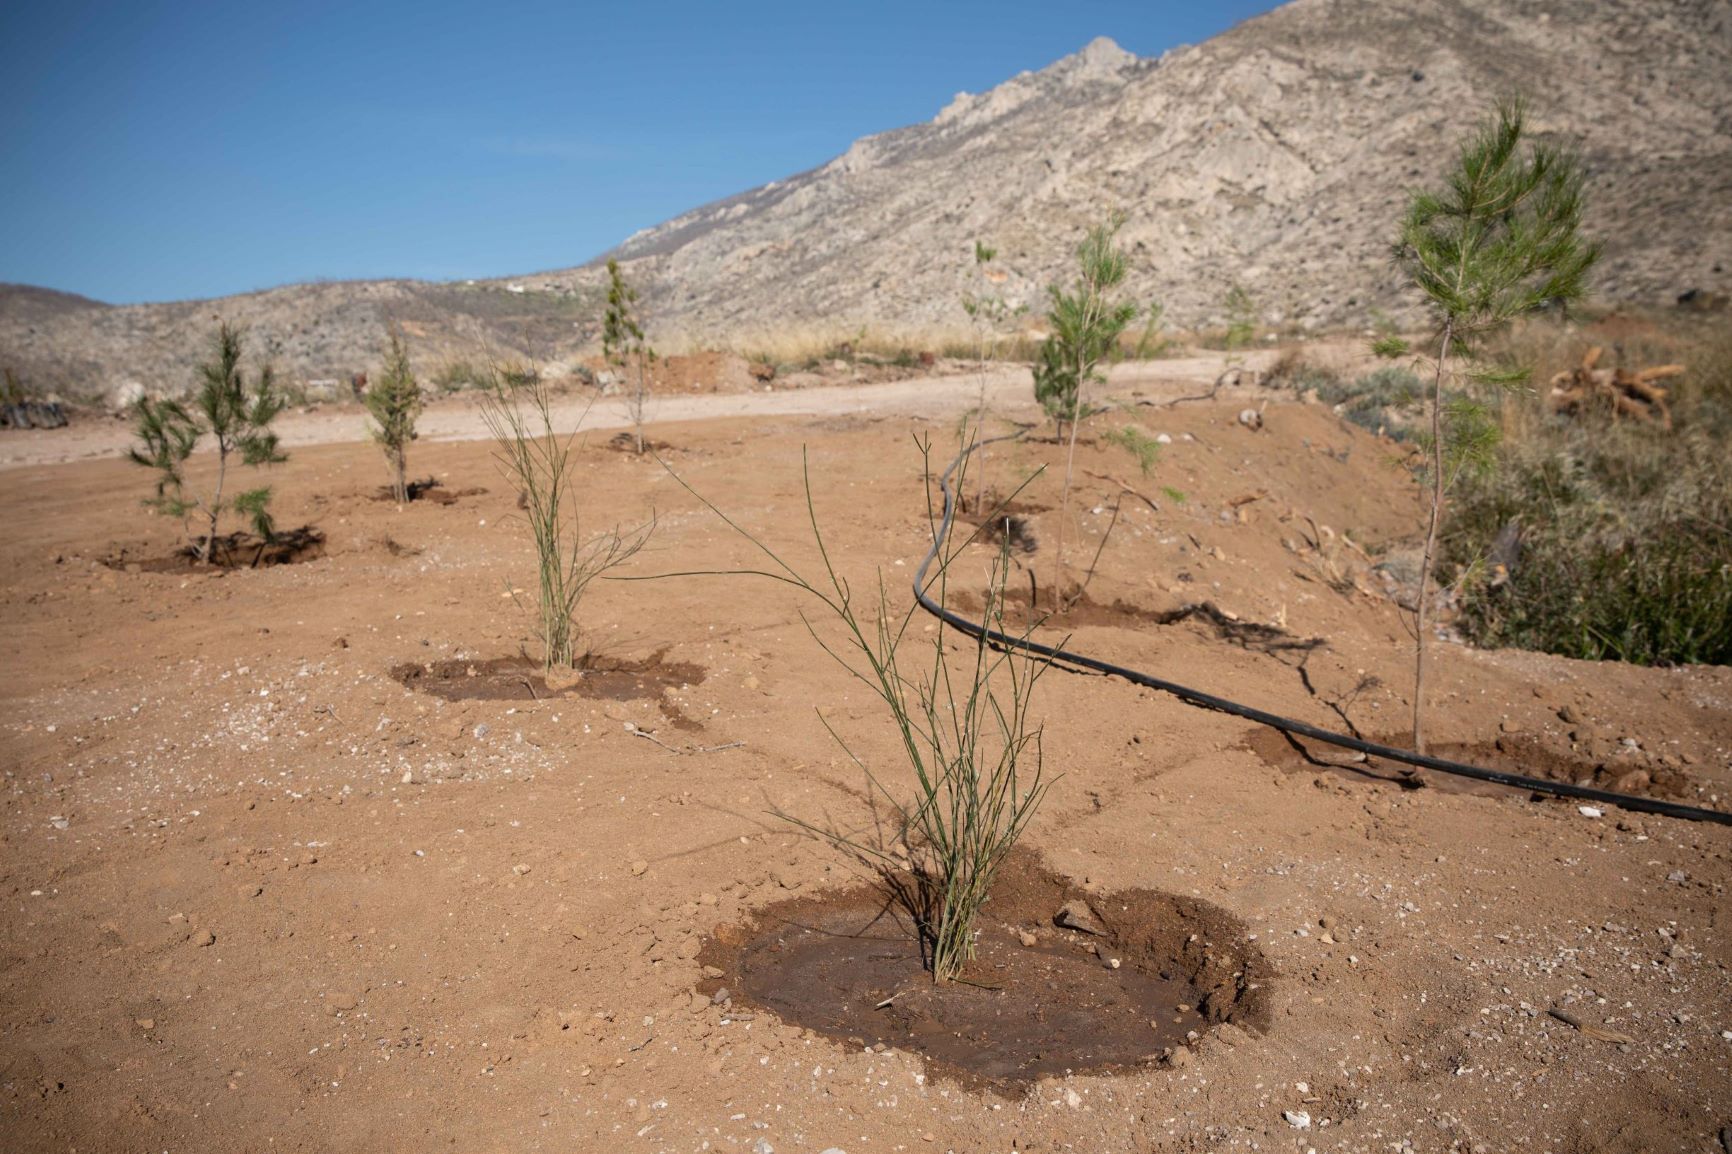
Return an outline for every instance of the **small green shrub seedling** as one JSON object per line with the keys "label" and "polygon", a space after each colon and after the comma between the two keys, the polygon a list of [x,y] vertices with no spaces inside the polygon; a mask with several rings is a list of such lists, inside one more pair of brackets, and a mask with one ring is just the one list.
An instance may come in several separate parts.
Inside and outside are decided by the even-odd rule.
{"label": "small green shrub seedling", "polygon": [[1118,430],[1106,432],[1105,440],[1131,453],[1138,463],[1141,474],[1145,477],[1149,476],[1160,455],[1161,443],[1133,425],[1127,425]]}
{"label": "small green shrub seedling", "polygon": [[422,406],[420,388],[411,368],[407,341],[399,329],[392,327],[389,332],[384,368],[377,381],[367,389],[362,401],[376,425],[369,432],[380,446],[392,471],[392,491],[396,500],[401,504],[409,500],[406,461],[407,444],[417,438],[415,425]]}
{"label": "small green shrub seedling", "polygon": [[[183,519],[199,512],[206,518],[206,534],[196,546],[199,563],[212,562],[222,513],[230,509],[249,518],[254,531],[268,541],[275,529],[269,511],[271,491],[267,485],[227,496],[225,490],[231,458],[238,456],[241,465],[254,468],[287,460],[270,425],[284,406],[268,365],[259,369],[255,384],[249,390],[242,370],[243,338],[240,330],[224,321],[213,338],[213,359],[199,366],[199,385],[189,405],[173,399],[139,401],[135,428],[142,445],[128,449],[131,461],[158,472],[155,497],[146,503]],[[214,438],[217,457],[215,481],[207,492],[193,489],[186,478],[185,464],[205,434]]]}
{"label": "small green shrub seedling", "polygon": [[1256,334],[1256,310],[1250,294],[1241,286],[1233,285],[1225,298],[1227,325],[1223,339],[1223,348],[1230,353],[1239,352],[1251,344]]}
{"label": "small green shrub seedling", "polygon": [[1061,611],[1066,605],[1066,567],[1064,557],[1064,536],[1073,471],[1078,425],[1088,414],[1084,392],[1088,384],[1106,380],[1099,370],[1100,362],[1117,354],[1120,336],[1139,311],[1134,303],[1113,300],[1113,293],[1124,280],[1128,268],[1127,256],[1114,239],[1124,220],[1116,215],[1089,232],[1077,250],[1079,276],[1074,291],[1067,292],[1058,286],[1049,286],[1048,337],[1033,370],[1035,396],[1055,423],[1061,440],[1069,428],[1068,447],[1054,553],[1055,577],[1052,605]]}
{"label": "small green shrub seedling", "polygon": [[[1413,193],[1394,251],[1399,264],[1427,299],[1434,322],[1437,346],[1430,391],[1429,465],[1425,479],[1429,507],[1417,602],[1413,730],[1416,751],[1425,752],[1423,721],[1431,583],[1449,488],[1463,470],[1490,467],[1498,430],[1472,393],[1451,387],[1463,364],[1472,383],[1508,385],[1521,382],[1526,374],[1475,368],[1480,340],[1520,315],[1579,299],[1600,250],[1580,237],[1582,170],[1572,155],[1539,145],[1522,151],[1524,119],[1520,102],[1507,102],[1465,142],[1442,191]],[[1379,342],[1379,351],[1400,354],[1403,345],[1386,337]]]}
{"label": "small green shrub seedling", "polygon": [[609,284],[603,330],[603,348],[606,361],[623,375],[627,410],[633,424],[636,453],[642,454],[646,448],[643,432],[643,420],[648,391],[648,371],[658,356],[647,342],[637,311],[638,293],[625,280],[616,260],[609,259],[607,266]]}
{"label": "small green shrub seedling", "polygon": [[494,374],[494,386],[482,396],[481,415],[496,443],[495,457],[502,471],[518,488],[523,517],[530,529],[538,563],[537,635],[544,645],[544,670],[574,667],[580,656],[577,611],[592,580],[628,561],[647,543],[654,529],[654,518],[624,532],[618,527],[583,538],[572,449],[576,434],[555,433],[550,386],[538,376]]}

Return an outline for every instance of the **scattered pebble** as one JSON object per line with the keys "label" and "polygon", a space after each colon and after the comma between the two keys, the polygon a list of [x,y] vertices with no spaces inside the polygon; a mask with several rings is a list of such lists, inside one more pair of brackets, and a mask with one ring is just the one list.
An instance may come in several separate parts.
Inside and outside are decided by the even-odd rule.
{"label": "scattered pebble", "polygon": [[1311,1125],[1311,1117],[1307,1111],[1283,1111],[1283,1117],[1294,1129],[1308,1129]]}
{"label": "scattered pebble", "polygon": [[1596,807],[1584,805],[1578,807],[1578,811],[1582,816],[1590,818],[1599,818],[1603,816],[1603,811]]}

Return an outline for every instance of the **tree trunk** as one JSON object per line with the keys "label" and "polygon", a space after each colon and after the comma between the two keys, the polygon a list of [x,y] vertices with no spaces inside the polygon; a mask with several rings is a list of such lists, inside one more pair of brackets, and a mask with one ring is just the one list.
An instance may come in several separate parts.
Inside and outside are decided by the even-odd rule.
{"label": "tree trunk", "polygon": [[646,381],[647,372],[643,354],[639,352],[636,358],[637,362],[635,402],[633,408],[635,441],[637,454],[642,455],[645,450],[645,441],[643,433],[643,415],[647,382]]}
{"label": "tree trunk", "polygon": [[402,447],[398,446],[392,453],[393,462],[395,470],[395,495],[397,502],[406,504],[409,500],[409,495],[406,478],[406,454]]}
{"label": "tree trunk", "polygon": [[1445,366],[1453,332],[1452,323],[1446,323],[1440,347],[1433,387],[1431,420],[1432,446],[1432,467],[1430,512],[1420,574],[1416,613],[1416,670],[1413,706],[1413,738],[1415,751],[1424,755],[1426,749],[1423,725],[1424,696],[1426,687],[1429,593],[1445,499],[1443,411],[1442,407]]}
{"label": "tree trunk", "polygon": [[1082,375],[1079,374],[1077,387],[1072,406],[1068,443],[1066,467],[1059,510],[1060,514],[1055,547],[1055,561],[1056,579],[1053,592],[1054,611],[1059,613],[1065,611],[1065,564],[1063,551],[1066,522],[1068,518],[1068,500],[1073,476],[1074,456],[1083,398]]}
{"label": "tree trunk", "polygon": [[227,446],[219,436],[218,443],[218,469],[214,495],[208,509],[209,523],[207,536],[198,558],[201,563],[210,564],[214,558],[214,549],[222,503],[222,496],[226,472]]}

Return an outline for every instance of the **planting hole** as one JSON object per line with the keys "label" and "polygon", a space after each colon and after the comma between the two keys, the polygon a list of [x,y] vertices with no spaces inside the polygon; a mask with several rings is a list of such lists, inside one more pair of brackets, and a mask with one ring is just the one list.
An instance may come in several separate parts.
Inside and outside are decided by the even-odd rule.
{"label": "planting hole", "polygon": [[[854,1047],[881,1045],[920,1052],[936,1070],[967,1083],[1018,1092],[1042,1076],[1133,1069],[1156,1061],[1224,1022],[1261,1030],[1268,1021],[1268,966],[1234,917],[1205,902],[1149,890],[1089,894],[1043,869],[1030,853],[1015,851],[1002,867],[981,917],[975,957],[956,982],[934,984],[908,913],[881,884],[789,901],[765,909],[748,925],[725,928],[707,944],[701,960],[724,970],[705,992],[729,985],[733,998]],[[1072,927],[1092,920],[1099,934]]]}
{"label": "planting hole", "polygon": [[[485,495],[489,490],[479,487],[474,487],[452,490],[445,487],[438,479],[430,477],[410,482],[406,485],[409,502],[425,502],[446,506],[455,505],[461,498]],[[373,492],[372,499],[379,501],[396,502],[395,494],[390,486],[382,486]]]}
{"label": "planting hole", "polygon": [[202,538],[167,555],[147,556],[125,547],[102,561],[110,568],[130,572],[170,573],[216,569],[249,569],[307,562],[324,556],[325,534],[310,526],[277,533],[268,541],[246,531],[218,537],[209,565],[201,562],[197,558]]}
{"label": "planting hole", "polygon": [[662,698],[664,712],[681,727],[693,727],[664,696],[664,692],[702,683],[707,670],[697,663],[667,661],[663,650],[637,661],[590,655],[581,660],[577,669],[570,672],[570,684],[556,675],[551,686],[540,664],[518,657],[483,660],[450,659],[426,663],[411,662],[392,667],[391,676],[406,687],[450,701],[496,700],[517,701],[539,700],[569,694],[587,698],[619,701]]}
{"label": "planting hole", "polygon": [[[1427,752],[1436,757],[1501,772],[1665,800],[1696,802],[1699,797],[1688,775],[1679,768],[1664,766],[1636,751],[1623,750],[1600,757],[1570,747],[1560,738],[1547,739],[1532,735],[1510,734],[1492,743],[1460,744],[1429,742]],[[1286,772],[1327,772],[1362,781],[1387,781],[1409,788],[1422,786],[1482,796],[1507,796],[1513,788],[1369,756],[1362,759],[1352,751],[1302,738],[1290,739],[1279,731],[1260,726],[1248,733],[1244,744],[1266,764]],[[1370,736],[1367,740],[1397,748],[1411,748],[1411,737],[1407,733],[1385,737]]]}

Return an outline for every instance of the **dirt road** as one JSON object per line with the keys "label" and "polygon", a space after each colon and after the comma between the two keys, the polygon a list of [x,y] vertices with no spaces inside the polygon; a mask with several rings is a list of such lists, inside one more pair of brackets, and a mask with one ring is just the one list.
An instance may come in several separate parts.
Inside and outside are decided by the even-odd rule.
{"label": "dirt road", "polygon": [[[646,424],[661,424],[737,418],[838,415],[867,412],[884,415],[929,416],[965,412],[979,400],[982,381],[978,374],[923,377],[871,385],[842,384],[794,389],[768,387],[759,392],[651,396],[646,406]],[[120,456],[133,439],[129,421],[101,418],[79,422],[60,430],[0,431],[0,469]],[[1110,387],[1116,391],[1146,390],[1150,397],[1169,397],[1212,384],[1227,365],[1225,353],[1208,356],[1117,365],[1109,372]],[[283,445],[289,448],[367,440],[367,417],[357,404],[315,407],[286,413],[275,424]],[[417,426],[421,441],[481,440],[487,436],[473,393],[435,400],[422,413]],[[631,426],[622,403],[614,398],[598,398],[588,390],[559,399],[554,410],[558,432],[619,429]],[[984,379],[989,402],[996,407],[1026,402],[1032,385],[1027,367],[993,367]],[[1248,369],[1266,364],[1273,354],[1258,351],[1242,359]]]}

